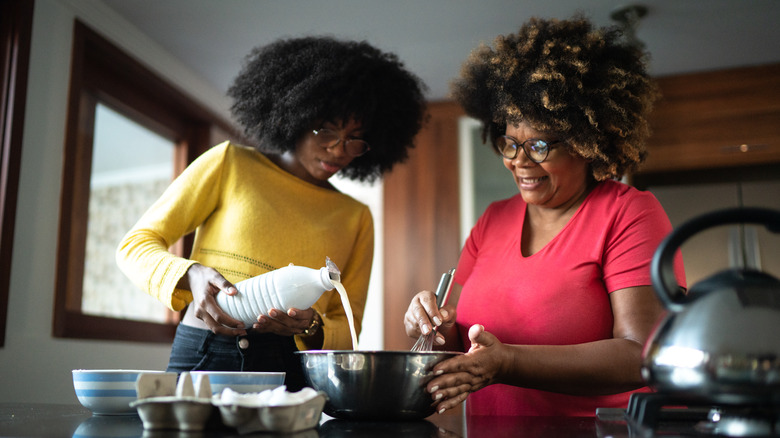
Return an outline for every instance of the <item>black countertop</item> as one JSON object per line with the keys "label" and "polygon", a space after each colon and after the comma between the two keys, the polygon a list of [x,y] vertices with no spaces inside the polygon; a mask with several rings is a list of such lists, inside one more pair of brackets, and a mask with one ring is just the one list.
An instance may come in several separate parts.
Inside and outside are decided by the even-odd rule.
{"label": "black countertop", "polygon": [[324,415],[318,428],[291,434],[279,434],[261,433],[240,435],[233,429],[225,427],[213,427],[201,432],[186,432],[175,430],[145,430],[138,415],[114,416],[93,416],[89,410],[77,404],[73,405],[28,403],[0,403],[0,436],[73,437],[101,436],[106,437],[188,437],[260,437],[313,438],[336,437],[437,437],[460,438],[545,437],[557,438],[602,437],[620,438],[634,436],[618,415],[612,421],[587,417],[465,417],[461,413],[435,414],[423,420],[397,423],[349,421],[330,418]]}

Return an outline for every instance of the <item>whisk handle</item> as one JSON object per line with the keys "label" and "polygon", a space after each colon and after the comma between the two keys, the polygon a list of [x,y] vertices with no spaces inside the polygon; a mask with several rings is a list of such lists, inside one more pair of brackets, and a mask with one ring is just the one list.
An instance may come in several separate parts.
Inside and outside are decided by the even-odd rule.
{"label": "whisk handle", "polygon": [[451,288],[454,276],[455,268],[453,268],[443,274],[438,285],[437,289],[435,294],[436,296],[437,307],[441,307],[446,301],[449,295]]}

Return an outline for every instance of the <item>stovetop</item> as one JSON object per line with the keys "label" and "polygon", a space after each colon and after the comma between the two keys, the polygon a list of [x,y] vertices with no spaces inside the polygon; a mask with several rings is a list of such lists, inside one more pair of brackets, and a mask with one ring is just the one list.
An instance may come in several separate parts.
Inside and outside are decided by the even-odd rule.
{"label": "stovetop", "polygon": [[627,427],[629,438],[670,437],[780,437],[780,405],[760,402],[731,405],[710,403],[704,400],[658,393],[634,393],[631,398],[627,409],[597,409],[597,422],[604,432],[598,435],[606,437],[623,435],[609,433],[611,429],[623,427],[623,432]]}

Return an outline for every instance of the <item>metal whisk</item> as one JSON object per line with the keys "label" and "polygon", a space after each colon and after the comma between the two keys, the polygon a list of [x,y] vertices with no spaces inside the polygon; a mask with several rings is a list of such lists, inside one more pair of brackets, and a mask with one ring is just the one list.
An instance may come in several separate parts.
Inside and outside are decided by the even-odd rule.
{"label": "metal whisk", "polygon": [[[437,306],[439,308],[446,302],[451,288],[455,268],[453,268],[443,274],[439,283],[435,294]],[[432,351],[437,327],[434,326],[432,330],[426,335],[425,334],[421,335],[411,349],[412,352]]]}

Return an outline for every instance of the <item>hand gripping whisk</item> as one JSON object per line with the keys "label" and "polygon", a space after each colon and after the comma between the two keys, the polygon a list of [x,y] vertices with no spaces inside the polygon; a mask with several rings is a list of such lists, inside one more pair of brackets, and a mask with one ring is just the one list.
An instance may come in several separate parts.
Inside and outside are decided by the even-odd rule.
{"label": "hand gripping whisk", "polygon": [[[445,303],[449,295],[455,270],[454,268],[443,274],[439,283],[435,294],[437,306],[439,308]],[[426,335],[425,334],[421,335],[411,349],[412,352],[432,351],[437,328],[435,325],[432,330]]]}

